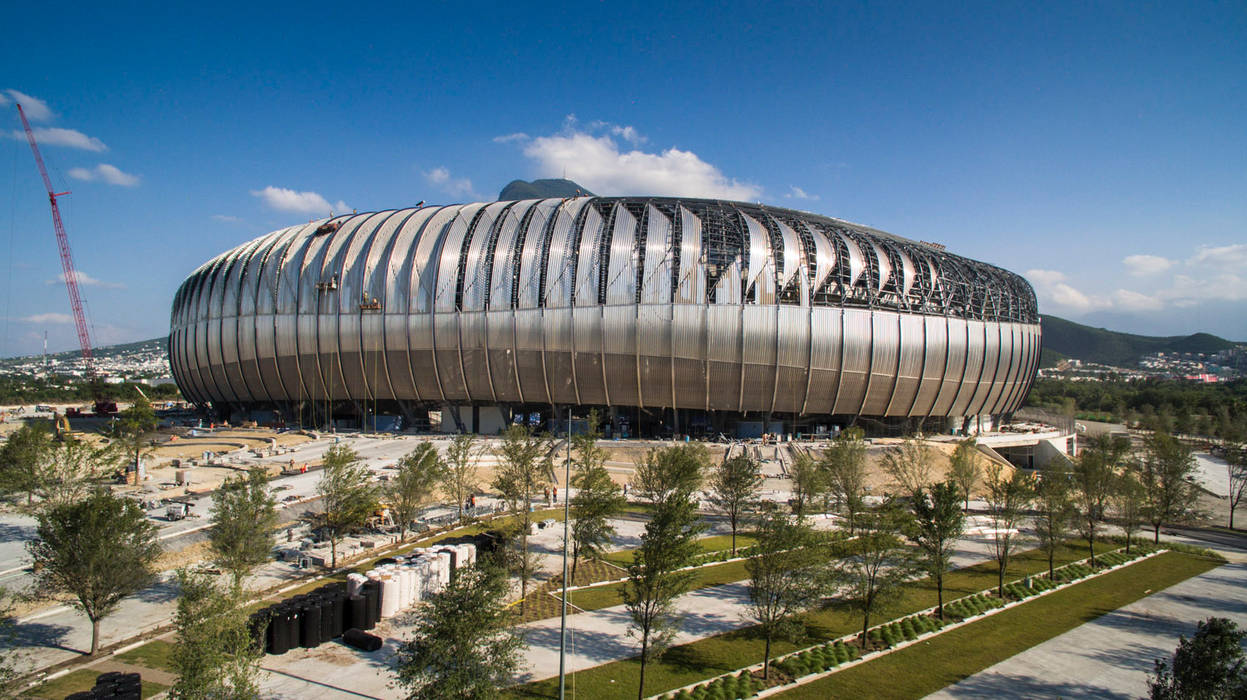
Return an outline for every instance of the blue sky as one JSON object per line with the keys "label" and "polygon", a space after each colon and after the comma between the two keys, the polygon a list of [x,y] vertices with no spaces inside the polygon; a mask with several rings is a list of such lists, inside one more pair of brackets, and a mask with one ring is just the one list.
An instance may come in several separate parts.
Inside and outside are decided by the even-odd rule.
{"label": "blue sky", "polygon": [[12,103],[31,108],[57,188],[73,190],[61,200],[96,339],[101,345],[167,334],[169,303],[180,281],[206,258],[263,233],[346,207],[362,211],[494,197],[509,179],[567,175],[600,194],[701,194],[789,206],[860,222],[991,262],[1027,276],[1040,294],[1041,311],[1126,331],[1177,335],[1204,330],[1247,341],[1247,12],[1240,3],[693,4],[439,4],[400,11],[371,4],[130,5],[121,9],[72,2],[11,7],[0,64],[0,294],[0,356],[39,351],[45,329],[52,350],[76,347],[45,195]]}

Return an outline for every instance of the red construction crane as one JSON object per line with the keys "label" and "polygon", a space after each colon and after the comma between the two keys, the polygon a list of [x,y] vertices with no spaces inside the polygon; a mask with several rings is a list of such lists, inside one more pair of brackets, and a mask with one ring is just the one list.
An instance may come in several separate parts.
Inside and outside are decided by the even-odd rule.
{"label": "red construction crane", "polygon": [[48,195],[64,276],[78,335],[82,357],[88,379],[91,383],[95,401],[95,412],[100,415],[115,413],[117,409],[116,403],[102,396],[94,365],[88,327],[77,283],[77,277],[66,232],[62,222],[57,199],[70,192],[55,193],[32,130],[20,103],[16,107]]}

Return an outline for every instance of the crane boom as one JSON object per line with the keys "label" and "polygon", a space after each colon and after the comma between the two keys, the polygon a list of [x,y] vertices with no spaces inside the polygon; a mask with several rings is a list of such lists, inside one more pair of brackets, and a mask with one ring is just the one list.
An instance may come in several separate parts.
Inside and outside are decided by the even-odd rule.
{"label": "crane boom", "polygon": [[78,286],[78,281],[67,236],[58,206],[58,198],[70,192],[55,193],[53,187],[30,125],[20,102],[17,107],[23,127],[48,195],[65,280],[87,377],[93,388],[97,413],[108,413],[116,410],[115,403],[103,399],[99,392],[88,327]]}

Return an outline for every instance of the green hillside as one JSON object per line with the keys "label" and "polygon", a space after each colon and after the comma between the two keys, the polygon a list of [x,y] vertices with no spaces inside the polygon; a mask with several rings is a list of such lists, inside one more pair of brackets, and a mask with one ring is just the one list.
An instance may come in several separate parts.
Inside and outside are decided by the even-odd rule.
{"label": "green hillside", "polygon": [[514,180],[505,186],[498,197],[499,201],[561,197],[592,196],[593,194],[583,187],[572,181],[564,179],[540,179],[530,182],[519,180]]}
{"label": "green hillside", "polygon": [[1123,333],[1087,326],[1053,316],[1042,315],[1043,351],[1050,361],[1055,355],[1091,362],[1119,366],[1133,366],[1145,355],[1160,352],[1213,353],[1233,347],[1235,343],[1207,333],[1198,333],[1187,336],[1157,337]]}

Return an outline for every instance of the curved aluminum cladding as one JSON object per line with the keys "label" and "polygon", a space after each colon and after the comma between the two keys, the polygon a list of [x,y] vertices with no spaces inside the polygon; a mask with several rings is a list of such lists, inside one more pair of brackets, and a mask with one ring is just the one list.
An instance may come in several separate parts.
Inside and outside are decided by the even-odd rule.
{"label": "curved aluminum cladding", "polygon": [[173,302],[170,345],[172,370],[183,393],[193,401],[232,405],[279,405],[310,400],[392,400],[439,404],[464,402],[633,406],[874,416],[954,416],[1007,413],[1019,407],[1032,381],[1039,358],[1040,328],[1034,291],[1021,276],[872,229],[816,215],[741,203],[701,200],[584,197],[455,205],[342,216],[276,231],[224,253],[200,267],[183,283]]}

